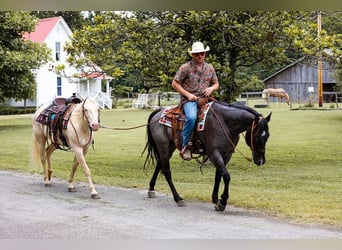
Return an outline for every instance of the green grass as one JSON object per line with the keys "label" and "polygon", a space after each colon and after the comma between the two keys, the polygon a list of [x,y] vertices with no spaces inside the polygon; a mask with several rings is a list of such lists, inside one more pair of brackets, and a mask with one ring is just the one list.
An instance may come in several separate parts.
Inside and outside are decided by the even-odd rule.
{"label": "green grass", "polygon": [[[270,136],[266,151],[267,161],[265,165],[259,167],[247,161],[239,153],[235,153],[228,166],[231,175],[230,196],[229,203],[238,206],[258,210],[265,211],[278,216],[300,222],[333,225],[342,228],[342,191],[341,187],[342,167],[342,146],[341,142],[342,126],[342,110],[325,111],[303,110],[290,111],[285,104],[258,110],[266,116],[269,112],[273,112],[270,124]],[[91,169],[93,178],[96,183],[126,187],[147,189],[149,181],[153,171],[153,166],[143,169],[145,155],[141,157],[142,150],[144,150],[146,127],[129,130],[118,130],[100,129],[95,135],[95,148],[90,150],[87,156],[87,162]],[[31,115],[20,116],[0,116],[0,140],[2,145],[0,149],[0,169],[5,169],[30,172],[43,172],[30,164]],[[181,195],[187,200],[198,200],[210,203],[215,169],[211,166],[205,167],[202,175],[199,169],[199,165],[194,161],[182,163],[176,151],[171,161],[171,167],[175,184]],[[111,127],[120,128],[132,127],[146,123],[150,110],[122,110],[106,110],[101,112],[101,124]],[[67,179],[70,171],[73,154],[69,152],[57,151],[53,155],[54,172],[52,176]],[[156,188],[159,192],[171,193],[163,176],[159,176]],[[245,155],[250,156],[250,150],[241,136],[238,148]],[[79,170],[76,175],[76,181],[86,181],[83,172]]]}

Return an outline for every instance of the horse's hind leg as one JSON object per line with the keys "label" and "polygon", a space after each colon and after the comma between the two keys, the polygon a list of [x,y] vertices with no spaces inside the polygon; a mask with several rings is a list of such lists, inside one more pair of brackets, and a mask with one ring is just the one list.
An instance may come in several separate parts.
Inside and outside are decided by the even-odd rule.
{"label": "horse's hind leg", "polygon": [[[56,149],[54,145],[52,144],[50,144],[46,149],[44,152],[44,154],[46,157],[46,158],[44,157],[44,161],[42,157],[42,161],[44,172],[44,182],[46,187],[50,187],[52,186],[51,181],[52,172],[51,156],[52,154],[55,150]],[[47,161],[48,168],[46,171],[46,163]]]}
{"label": "horse's hind leg", "polygon": [[161,166],[158,160],[158,163],[157,163],[152,177],[149,184],[148,197],[150,198],[154,198],[156,197],[155,190],[155,186],[157,178],[161,169]]}
{"label": "horse's hind leg", "polygon": [[68,191],[71,192],[76,192],[76,189],[74,185],[74,176],[79,164],[75,155],[73,162],[73,164],[71,172],[69,178],[69,182]]}
{"label": "horse's hind leg", "polygon": [[164,164],[162,164],[162,166],[161,170],[170,188],[173,195],[173,197],[178,206],[182,207],[186,206],[186,205],[183,199],[178,193],[174,185],[172,180],[172,176],[170,168],[169,158],[165,158],[169,156],[163,154],[162,155],[160,158],[160,162],[164,162]]}
{"label": "horse's hind leg", "polygon": [[[173,183],[172,178],[171,171],[169,165],[169,158],[166,158],[165,155],[166,154],[162,155],[158,161],[152,177],[150,181],[150,185],[148,193],[148,197],[151,198],[155,198],[155,189],[154,189],[158,175],[160,171],[162,172],[170,188],[173,195],[173,197],[178,206],[182,207],[186,206],[186,205],[183,199],[178,193]],[[163,160],[164,164],[160,164]]]}

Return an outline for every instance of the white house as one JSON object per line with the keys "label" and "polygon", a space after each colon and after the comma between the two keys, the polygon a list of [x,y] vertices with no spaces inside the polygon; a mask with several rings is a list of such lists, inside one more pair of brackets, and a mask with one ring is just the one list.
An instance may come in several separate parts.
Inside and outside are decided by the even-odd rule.
{"label": "white house", "polygon": [[[34,31],[33,32],[24,34],[24,38],[41,44],[45,43],[51,50],[53,60],[35,71],[36,85],[36,96],[34,100],[26,100],[26,106],[34,106],[38,107],[44,104],[49,104],[57,97],[69,97],[74,93],[84,98],[88,96],[91,96],[96,98],[102,108],[112,108],[111,91],[109,87],[109,82],[112,78],[105,75],[95,75],[90,72],[82,78],[76,78],[70,79],[56,74],[54,70],[56,66],[61,64],[65,65],[67,69],[71,69],[67,61],[67,54],[64,49],[66,42],[70,42],[72,36],[72,32],[68,25],[62,17],[52,17],[48,18],[40,19]],[[12,106],[24,106],[24,101],[18,102],[11,100],[9,104]],[[105,81],[106,87],[106,92],[101,91],[102,81]],[[75,69],[70,71],[76,71]]]}

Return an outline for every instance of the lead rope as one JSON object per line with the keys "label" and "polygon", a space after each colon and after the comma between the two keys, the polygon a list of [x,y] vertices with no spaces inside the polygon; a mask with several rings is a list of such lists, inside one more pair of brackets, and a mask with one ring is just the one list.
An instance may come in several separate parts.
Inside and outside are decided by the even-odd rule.
{"label": "lead rope", "polygon": [[159,119],[156,120],[152,122],[136,126],[132,127],[124,128],[108,127],[109,126],[100,125],[101,128],[113,130],[131,130],[136,129],[141,127],[145,127],[150,125],[159,121]]}
{"label": "lead rope", "polygon": [[124,128],[120,128],[110,127],[102,125],[100,125],[101,128],[113,130],[131,130],[136,129],[142,127],[144,127],[150,124],[149,122],[148,124],[144,124],[133,127]]}
{"label": "lead rope", "polygon": [[252,160],[241,152],[240,150],[236,149],[236,146],[228,135],[224,127],[223,126],[222,122],[220,118],[216,113],[213,108],[212,111],[217,120],[218,120],[219,124],[221,127],[226,137],[234,148],[234,150],[235,150],[246,159],[246,160],[251,162]]}

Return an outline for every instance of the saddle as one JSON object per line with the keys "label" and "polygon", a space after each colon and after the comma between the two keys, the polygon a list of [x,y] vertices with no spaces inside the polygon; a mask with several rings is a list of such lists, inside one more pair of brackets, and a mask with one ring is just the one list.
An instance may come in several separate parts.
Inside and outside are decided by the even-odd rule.
{"label": "saddle", "polygon": [[[61,149],[66,150],[70,148],[65,137],[63,133],[63,129],[66,129],[72,112],[76,103],[80,103],[77,101],[73,102],[68,99],[64,98],[56,98],[52,103],[52,104],[42,111],[36,119],[37,122],[47,125],[48,131],[52,145],[53,143],[57,149]],[[58,141],[59,138],[62,142],[62,146]]]}
{"label": "saddle", "polygon": [[[165,114],[165,117],[171,122],[171,126],[173,131],[173,135],[175,144],[178,150],[181,150],[182,144],[182,139],[181,132],[183,128],[185,121],[185,115],[183,111],[183,105],[178,105],[168,110]],[[206,154],[204,145],[203,144],[198,137],[197,130],[198,129],[194,129],[190,138],[187,148],[194,154],[204,155]],[[198,110],[196,126],[194,127],[198,127],[198,121],[203,118],[205,110],[205,105],[213,101],[217,101],[212,97],[201,97],[198,101]]]}

